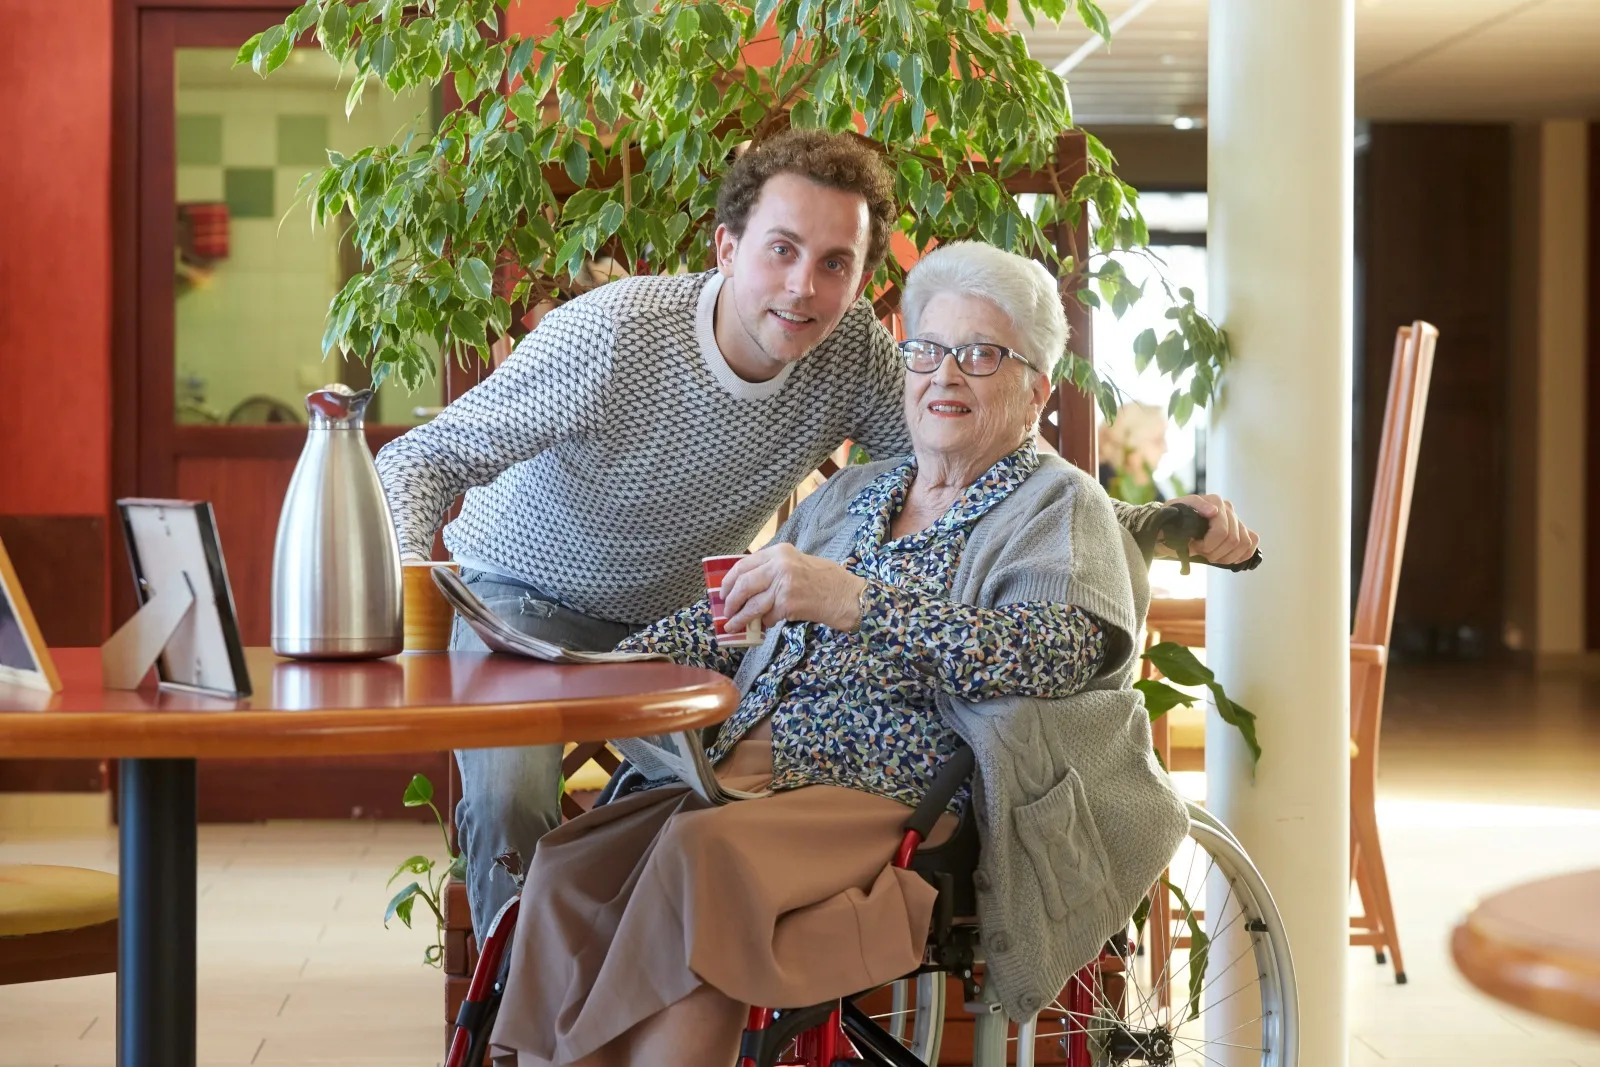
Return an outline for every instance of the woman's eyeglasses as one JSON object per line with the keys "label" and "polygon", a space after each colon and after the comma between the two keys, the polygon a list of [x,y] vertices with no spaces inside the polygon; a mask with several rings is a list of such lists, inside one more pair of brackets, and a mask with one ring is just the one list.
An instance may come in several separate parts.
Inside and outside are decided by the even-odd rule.
{"label": "woman's eyeglasses", "polygon": [[899,343],[898,347],[909,371],[920,374],[929,374],[937,370],[947,356],[954,355],[959,369],[968,377],[984,377],[995,374],[1005,358],[1010,357],[1036,370],[1029,360],[1004,346],[990,343],[973,343],[952,348],[932,341],[920,339],[909,339]]}

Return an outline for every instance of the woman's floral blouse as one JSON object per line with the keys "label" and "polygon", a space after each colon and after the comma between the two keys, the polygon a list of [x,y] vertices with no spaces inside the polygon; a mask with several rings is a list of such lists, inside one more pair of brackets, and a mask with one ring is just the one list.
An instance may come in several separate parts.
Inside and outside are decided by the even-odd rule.
{"label": "woman's floral blouse", "polygon": [[[940,718],[934,696],[942,692],[972,702],[1007,694],[1060,698],[1084,687],[1104,661],[1104,632],[1093,616],[1076,607],[1054,603],[1022,603],[987,609],[952,601],[949,593],[971,528],[1037,468],[1036,447],[1030,442],[998,462],[968,488],[934,524],[919,532],[889,541],[891,523],[903,505],[917,465],[911,456],[870,483],[851,504],[850,513],[868,517],[844,566],[869,581],[859,630],[847,634],[816,623],[786,623],[778,652],[721,729],[708,754],[716,763],[750,730],[771,716],[775,791],[822,783],[853,788],[916,805],[961,740]],[[625,651],[657,651],[676,661],[734,675],[745,651],[716,646],[708,603],[703,601],[641,630],[618,646]],[[969,794],[964,788],[950,807],[960,812]]]}

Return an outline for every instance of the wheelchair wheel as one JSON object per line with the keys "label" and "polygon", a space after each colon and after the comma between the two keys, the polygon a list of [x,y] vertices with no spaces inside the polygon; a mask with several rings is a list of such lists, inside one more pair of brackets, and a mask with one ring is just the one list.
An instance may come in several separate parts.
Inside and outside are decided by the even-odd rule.
{"label": "wheelchair wheel", "polygon": [[[1071,1067],[1298,1067],[1298,1003],[1290,951],[1276,905],[1256,868],[1232,834],[1211,814],[1191,805],[1191,831],[1165,876],[1134,917],[1130,934],[1114,937],[1100,959],[1073,977],[1060,997],[1034,1019],[1017,1027],[998,1011],[975,1016],[973,1064],[977,1067],[1033,1067],[1037,1064],[1065,1064]],[[910,1014],[879,1023],[905,1042],[907,1025],[913,1034],[939,1028],[945,1005],[929,1001],[928,1019],[907,991]],[[913,1048],[923,1063],[936,1063],[937,1037],[932,1059]]]}
{"label": "wheelchair wheel", "polygon": [[[1088,974],[1098,974],[1097,982],[1075,977],[1061,998],[1017,1034],[1016,1067],[1062,1062],[1089,1067],[1296,1067],[1298,1060],[1298,1004],[1289,946],[1276,905],[1258,871],[1232,834],[1211,814],[1191,805],[1191,833],[1163,877],[1134,918],[1132,938],[1115,939]],[[978,1062],[978,1067],[998,1067],[1002,1058]]]}
{"label": "wheelchair wheel", "polygon": [[869,1014],[869,1018],[891,1038],[906,1049],[923,1064],[936,1064],[940,1055],[946,1009],[947,975],[942,972],[928,972],[895,982],[890,987],[890,1003],[888,1012]]}

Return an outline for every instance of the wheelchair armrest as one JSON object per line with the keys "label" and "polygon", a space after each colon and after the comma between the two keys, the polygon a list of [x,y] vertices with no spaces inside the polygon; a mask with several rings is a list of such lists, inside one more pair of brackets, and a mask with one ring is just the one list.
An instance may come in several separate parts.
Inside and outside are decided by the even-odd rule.
{"label": "wheelchair armrest", "polygon": [[903,825],[906,831],[917,834],[919,843],[930,835],[936,823],[964,783],[972,776],[975,766],[975,757],[970,747],[962,744],[937,774],[929,791]]}

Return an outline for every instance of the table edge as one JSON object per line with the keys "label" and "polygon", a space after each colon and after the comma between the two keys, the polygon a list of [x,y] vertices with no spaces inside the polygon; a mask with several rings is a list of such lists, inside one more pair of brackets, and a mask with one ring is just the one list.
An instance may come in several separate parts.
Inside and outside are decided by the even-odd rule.
{"label": "table edge", "polygon": [[[49,719],[24,713],[0,717],[0,751],[6,758],[239,758],[301,756],[373,755],[604,740],[710,726],[724,721],[738,705],[739,695],[730,679],[716,674],[698,683],[648,694],[648,698],[602,719],[603,710],[620,702],[614,695],[476,705],[465,723],[461,705],[438,704],[386,709],[345,708],[305,711],[161,712],[162,734],[150,736],[146,712],[80,712]],[[396,713],[385,720],[374,717],[381,710]]]}
{"label": "table edge", "polygon": [[1600,1033],[1600,960],[1581,955],[1539,950],[1493,938],[1476,925],[1470,913],[1451,933],[1451,955],[1460,973],[1476,988],[1491,997],[1534,1014]]}

